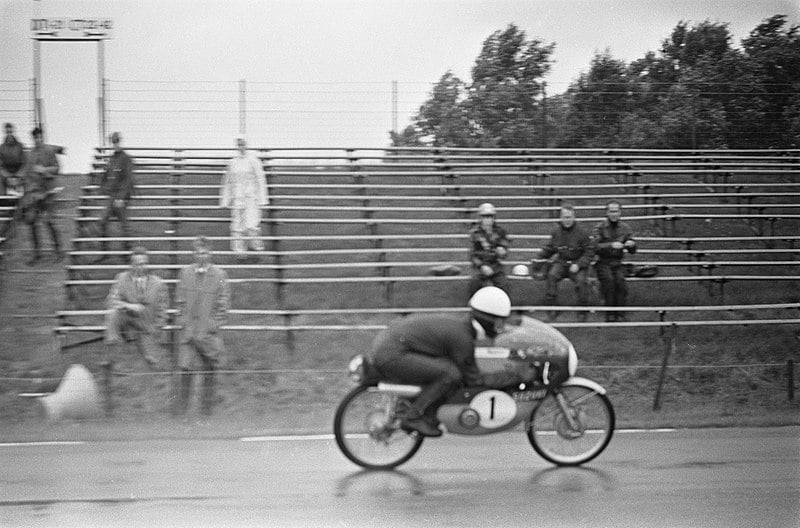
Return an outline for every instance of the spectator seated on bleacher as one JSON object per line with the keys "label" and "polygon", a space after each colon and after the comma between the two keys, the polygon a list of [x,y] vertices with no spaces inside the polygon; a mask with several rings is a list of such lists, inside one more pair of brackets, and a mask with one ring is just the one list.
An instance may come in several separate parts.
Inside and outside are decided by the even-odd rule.
{"label": "spectator seated on bleacher", "polygon": [[[626,281],[626,270],[622,262],[625,251],[633,255],[636,251],[636,243],[633,237],[633,231],[627,223],[621,221],[621,205],[617,200],[612,200],[607,203],[606,210],[606,219],[596,224],[592,232],[591,240],[597,259],[594,265],[600,285],[600,290],[606,306],[626,306],[628,293]],[[606,321],[611,322],[625,319],[623,312],[606,312]]]}
{"label": "spectator seated on bleacher", "polygon": [[132,254],[130,270],[119,273],[115,279],[106,301],[108,310],[105,323],[105,343],[109,348],[109,361],[113,363],[114,353],[123,349],[127,340],[133,341],[149,368],[154,369],[159,361],[160,352],[159,335],[167,319],[168,291],[165,283],[160,277],[148,271],[149,258],[146,250],[142,247],[135,247]]}
{"label": "spectator seated on bleacher", "polygon": [[[560,212],[560,219],[549,240],[541,249],[538,255],[538,259],[548,259],[550,263],[546,279],[546,292],[543,304],[549,306],[555,306],[557,302],[558,284],[563,278],[568,278],[576,284],[578,305],[588,306],[589,290],[588,274],[594,255],[589,235],[576,221],[574,207],[568,204],[562,204]],[[579,320],[585,321],[587,316],[586,312],[580,312],[578,316]],[[551,320],[557,318],[558,312],[553,311],[550,315]]]}
{"label": "spectator seated on bleacher", "polygon": [[473,276],[470,282],[469,293],[470,297],[483,286],[496,286],[502,289],[506,290],[506,279],[502,261],[508,254],[508,249],[510,242],[505,229],[496,224],[496,210],[492,203],[484,203],[479,206],[478,212],[479,222],[470,231],[470,257],[473,270]]}

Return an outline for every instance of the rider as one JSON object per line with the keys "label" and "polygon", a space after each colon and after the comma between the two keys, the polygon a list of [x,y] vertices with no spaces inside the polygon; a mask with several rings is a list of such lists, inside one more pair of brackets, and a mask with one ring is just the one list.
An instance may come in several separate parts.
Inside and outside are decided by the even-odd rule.
{"label": "rider", "polygon": [[446,315],[422,314],[413,315],[396,321],[376,337],[368,357],[378,374],[395,382],[422,385],[422,391],[413,402],[408,413],[403,418],[402,427],[407,430],[414,430],[425,436],[438,436],[442,435],[436,415],[436,410],[451,390],[462,384],[469,386],[480,385],[498,387],[531,380],[536,373],[526,364],[520,372],[502,372],[482,375],[476,365],[474,354],[475,341],[496,337],[502,330],[505,322],[510,314],[511,304],[509,297],[501,288],[488,286],[477,291],[468,302],[472,312],[467,317]]}

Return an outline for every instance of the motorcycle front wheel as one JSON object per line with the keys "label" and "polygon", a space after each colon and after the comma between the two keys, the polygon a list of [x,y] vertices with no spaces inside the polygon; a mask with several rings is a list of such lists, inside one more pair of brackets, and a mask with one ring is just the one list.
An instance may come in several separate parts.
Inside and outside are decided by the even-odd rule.
{"label": "motorcycle front wheel", "polygon": [[604,395],[582,386],[567,386],[549,394],[532,412],[526,430],[529,441],[536,452],[545,459],[559,466],[575,466],[588,462],[600,454],[610,442],[615,426],[615,413],[610,400]]}
{"label": "motorcycle front wheel", "polygon": [[346,395],[337,408],[333,424],[336,443],[344,455],[355,464],[368,469],[389,469],[397,467],[410,459],[421,447],[424,437],[416,433],[409,433],[400,428],[397,416],[398,406],[406,402],[396,395],[377,391],[375,387],[359,386]]}

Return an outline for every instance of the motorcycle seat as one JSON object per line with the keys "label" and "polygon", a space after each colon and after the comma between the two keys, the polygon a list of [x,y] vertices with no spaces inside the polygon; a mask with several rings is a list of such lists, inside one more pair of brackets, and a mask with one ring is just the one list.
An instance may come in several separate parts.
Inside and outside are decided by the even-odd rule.
{"label": "motorcycle seat", "polygon": [[402,397],[411,398],[416,396],[421,392],[422,388],[417,385],[404,384],[385,382],[379,382],[375,389],[378,392],[392,393]]}

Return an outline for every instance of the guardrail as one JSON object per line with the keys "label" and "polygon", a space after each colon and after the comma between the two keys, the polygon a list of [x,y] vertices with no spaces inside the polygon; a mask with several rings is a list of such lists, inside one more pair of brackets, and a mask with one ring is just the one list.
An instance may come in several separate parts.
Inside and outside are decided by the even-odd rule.
{"label": "guardrail", "polygon": [[[727,326],[756,326],[795,325],[800,324],[800,317],[774,316],[775,312],[784,313],[800,310],[800,303],[762,304],[711,306],[679,306],[610,308],[594,307],[515,306],[512,311],[518,314],[557,309],[579,311],[602,312],[610,310],[656,315],[658,320],[648,321],[602,322],[555,322],[551,325],[559,329],[578,328],[598,328],[657,329],[664,347],[659,376],[653,402],[654,411],[659,409],[670,358],[677,351],[680,329],[696,327]],[[285,324],[230,324],[222,326],[221,330],[226,332],[249,331],[273,332],[278,331],[287,333],[287,346],[289,353],[294,353],[294,332],[305,331],[339,332],[376,332],[385,328],[387,323],[353,324],[294,324],[290,321],[295,317],[365,316],[394,317],[410,313],[467,313],[465,308],[396,308],[390,309],[276,310],[230,310],[229,315],[282,318]],[[66,344],[66,334],[78,332],[89,332],[96,333],[104,331],[104,325],[75,325],[65,324],[66,320],[73,317],[102,317],[106,310],[91,310],[86,311],[59,311],[56,316],[62,324],[54,329],[62,352],[74,346],[103,339],[97,338],[71,345]],[[754,312],[768,311],[768,317],[748,317],[680,320],[676,319],[668,320],[667,315],[688,314],[708,314],[714,312],[734,313],[743,311],[750,315]],[[175,310],[169,310],[171,322],[163,328],[171,333],[172,355],[176,354],[178,326],[174,324]],[[787,393],[790,400],[794,399],[794,365],[791,358],[787,364]],[[106,375],[106,382],[110,384],[110,375]]]}

